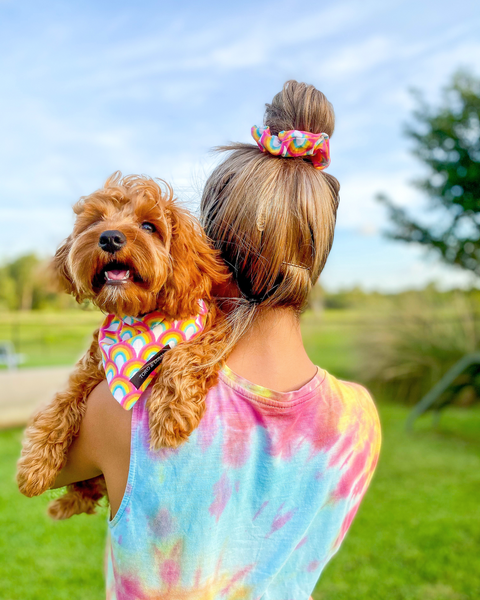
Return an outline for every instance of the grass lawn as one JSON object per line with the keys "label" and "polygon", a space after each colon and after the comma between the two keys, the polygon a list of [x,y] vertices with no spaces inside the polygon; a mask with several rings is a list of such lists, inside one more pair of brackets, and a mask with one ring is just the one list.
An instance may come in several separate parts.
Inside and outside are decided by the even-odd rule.
{"label": "grass lawn", "polygon": [[0,600],[68,600],[72,599],[91,600],[104,598],[102,565],[106,528],[106,515],[78,516],[66,522],[53,522],[46,516],[47,497],[27,499],[18,492],[14,479],[15,464],[19,454],[21,431],[16,429],[0,432],[0,476],[2,483],[0,490],[0,592]]}
{"label": "grass lawn", "polygon": [[351,310],[327,310],[320,314],[307,312],[302,316],[301,323],[304,342],[312,361],[341,379],[354,379],[354,366],[357,359],[357,352],[355,339],[359,329],[358,325],[362,320],[362,315],[359,311]]}
{"label": "grass lawn", "polygon": [[404,428],[406,408],[382,403],[379,407],[383,433],[383,443],[380,461],[372,484],[340,552],[327,567],[313,596],[315,600],[478,600],[480,596],[480,410],[448,409],[443,416],[439,429],[435,432],[428,417],[419,422],[413,435],[406,434]]}
{"label": "grass lawn", "polygon": [[[24,354],[26,359],[23,367],[65,365],[73,364],[88,346],[93,332],[103,319],[103,314],[95,310],[86,311],[78,309],[58,312],[33,311],[29,312],[0,313],[0,341],[6,340],[13,341],[16,352]],[[308,312],[302,318],[302,328],[305,342],[315,363],[320,365],[340,377],[347,378],[351,376],[352,369],[348,367],[355,362],[354,339],[356,329],[355,325],[362,318],[356,310],[329,310],[320,315]]]}
{"label": "grass lawn", "polygon": [[79,309],[59,312],[46,312],[40,311],[5,313],[0,313],[0,341],[8,340],[13,342],[17,353],[24,354],[26,359],[23,367],[63,365],[74,364],[84,350],[88,347],[92,333],[102,320],[103,316],[99,311],[84,311]]}
{"label": "grass lawn", "polygon": [[[480,411],[449,409],[442,418],[440,429],[432,432],[429,421],[422,422],[413,436],[404,432],[405,408],[389,404],[380,404],[384,440],[381,459],[371,487],[342,547],[324,573],[314,594],[314,600],[477,600],[480,596],[480,521],[479,502],[480,480]],[[0,432],[0,475],[2,483],[0,496],[0,600],[55,600],[75,598],[90,600],[103,598],[103,551],[106,526],[106,515],[75,517],[65,522],[50,522],[45,514],[47,498],[25,499],[18,493],[14,481],[15,462],[19,451],[21,431],[12,430]]]}
{"label": "grass lawn", "polygon": [[[379,406],[384,438],[380,462],[371,487],[339,553],[327,567],[313,596],[315,600],[480,600],[480,410],[447,409],[437,430],[432,430],[429,419],[420,420],[413,435],[405,434],[404,425],[408,409],[382,401]],[[0,431],[0,600],[55,600],[75,598],[91,600],[104,598],[103,555],[107,515],[75,517],[66,522],[53,523],[45,516],[47,498],[25,499],[18,493],[14,480],[15,463],[19,453],[21,430]],[[70,364],[80,353],[93,329],[101,318],[100,314],[78,312],[58,315],[23,315],[25,330],[33,333],[30,341],[26,333],[20,352],[31,353],[31,364]],[[313,361],[342,378],[349,378],[356,359],[354,339],[358,315],[348,311],[330,311],[319,317],[308,313],[303,317],[302,326],[307,347]],[[54,323],[50,353],[45,353],[45,323]],[[11,324],[3,316],[0,320],[0,337]]]}

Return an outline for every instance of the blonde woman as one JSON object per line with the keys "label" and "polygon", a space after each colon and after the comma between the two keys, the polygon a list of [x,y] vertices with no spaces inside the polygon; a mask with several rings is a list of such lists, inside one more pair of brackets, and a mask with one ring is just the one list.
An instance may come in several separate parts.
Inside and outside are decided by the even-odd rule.
{"label": "blonde woman", "polygon": [[62,485],[104,474],[112,513],[109,529],[107,596],[112,600],[182,599],[215,600],[308,600],[326,564],[339,548],[372,477],[379,453],[380,431],[376,410],[368,392],[357,384],[340,381],[310,361],[302,341],[298,317],[323,268],[332,245],[340,184],[324,170],[329,164],[329,140],[334,128],[334,111],[324,95],[312,86],[290,80],[266,108],[265,128],[252,127],[255,142],[221,148],[228,154],[206,182],[201,207],[204,229],[233,273],[233,284],[219,292],[232,324],[226,363],[216,386],[208,393],[206,413],[187,443],[176,449],[149,451],[148,392],[127,412],[113,398],[105,381],[91,393],[81,431],[69,454],[69,460],[57,483]]}

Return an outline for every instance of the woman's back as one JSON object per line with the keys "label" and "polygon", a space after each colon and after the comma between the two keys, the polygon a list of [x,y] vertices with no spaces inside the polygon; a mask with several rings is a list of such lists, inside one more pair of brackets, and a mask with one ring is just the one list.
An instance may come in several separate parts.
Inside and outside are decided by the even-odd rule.
{"label": "woman's back", "polygon": [[[231,327],[214,364],[228,364],[206,398],[206,412],[188,441],[176,449],[149,450],[149,425],[145,394],[133,408],[133,420],[116,404],[104,383],[90,395],[80,434],[72,446],[60,485],[104,474],[113,512],[119,507],[110,525],[110,546],[108,554],[108,589],[111,600],[175,599],[222,600],[306,600],[326,563],[338,548],[352,520],[373,473],[379,452],[380,434],[377,412],[367,391],[357,384],[342,382],[314,366],[307,355],[301,337],[299,317],[324,266],[332,244],[339,197],[339,182],[324,170],[330,162],[329,140],[334,128],[334,111],[323,94],[311,86],[290,80],[267,107],[264,128],[252,127],[256,144],[234,144],[227,147],[229,155],[208,177],[200,204],[204,229],[232,273],[231,283],[215,293]],[[162,364],[162,375],[171,387],[168,407],[174,409],[185,366],[167,355]]]}
{"label": "woman's back", "polygon": [[110,526],[111,543],[108,552],[108,598],[120,600],[162,598],[306,600],[313,589],[322,569],[338,548],[351,522],[372,475],[378,457],[380,433],[376,410],[366,390],[358,385],[339,381],[320,368],[314,378],[296,392],[275,392],[248,382],[226,367],[221,371],[220,380],[207,396],[207,409],[199,427],[182,447],[152,453],[149,449],[148,415],[144,396],[133,408],[130,472],[126,492],[121,505]]}

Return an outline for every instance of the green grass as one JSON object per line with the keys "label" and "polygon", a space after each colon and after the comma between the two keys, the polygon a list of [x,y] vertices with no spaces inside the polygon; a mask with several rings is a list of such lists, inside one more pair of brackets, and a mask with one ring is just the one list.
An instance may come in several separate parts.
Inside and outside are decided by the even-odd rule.
{"label": "green grass", "polygon": [[429,418],[420,421],[413,436],[406,434],[404,428],[407,408],[382,403],[379,407],[384,438],[380,461],[371,487],[339,553],[327,567],[314,594],[314,600],[477,600],[480,596],[480,410],[447,409],[438,430],[432,430]]}
{"label": "green grass", "polygon": [[0,313],[0,340],[8,340],[13,342],[17,353],[25,354],[26,360],[22,367],[65,365],[73,364],[88,347],[92,333],[102,320],[103,315],[97,311],[85,311],[79,309],[59,312],[46,312],[40,311],[5,313]]}
{"label": "green grass", "polygon": [[19,455],[21,431],[16,429],[0,432],[0,541],[0,600],[68,600],[72,599],[97,600],[104,597],[104,588],[102,567],[106,530],[106,515],[78,516],[66,522],[53,522],[46,516],[47,496],[28,500],[18,492],[14,479],[16,461]]}
{"label": "green grass", "polygon": [[[379,465],[370,489],[339,553],[327,567],[314,593],[314,600],[479,600],[480,593],[480,409],[449,408],[444,414],[437,430],[433,430],[429,418],[419,421],[412,436],[403,430],[408,408],[381,401],[379,407],[383,432],[383,445]],[[75,598],[91,600],[104,598],[103,559],[107,515],[75,517],[66,522],[53,523],[46,516],[47,498],[25,499],[18,493],[14,480],[15,463],[19,452],[21,431],[11,430],[0,433],[0,600],[55,600]],[[320,319],[311,313],[304,315],[302,324],[306,345],[314,362],[343,378],[351,377],[357,356],[355,349],[356,322],[362,317],[351,311],[328,311]],[[98,313],[71,312],[66,315],[48,315],[48,322],[56,320],[55,343],[59,349],[51,352],[48,360],[62,360],[61,364],[72,362],[81,351],[98,320]],[[47,320],[36,326],[31,314],[30,331],[35,334],[30,342],[25,334],[24,342],[39,365],[44,357],[38,340]],[[0,332],[7,321],[0,319]],[[70,349],[62,353],[64,345]]]}
{"label": "green grass", "polygon": [[[25,355],[27,361],[21,366],[48,366],[73,364],[88,346],[92,333],[102,320],[104,316],[98,311],[93,310],[85,311],[77,309],[59,312],[45,312],[41,311],[0,313],[0,340],[9,340],[14,343],[16,351]],[[320,315],[308,312],[302,318],[302,329],[306,345],[309,349],[314,362],[341,377],[349,377],[353,371],[352,366],[356,358],[353,341],[356,333],[355,323],[360,319],[358,313],[350,310],[329,310]]]}
{"label": "green grass", "polygon": [[[428,421],[422,421],[413,436],[403,431],[407,408],[385,403],[380,405],[384,439],[380,462],[372,484],[342,547],[323,575],[314,594],[314,600],[477,600],[480,596],[480,529],[479,506],[480,476],[480,410],[447,409],[438,431],[433,431]],[[25,499],[19,494],[14,483],[15,462],[20,448],[20,430],[0,432],[0,475],[2,482],[0,497],[0,567],[0,600],[54,600],[77,598],[91,600],[104,598],[103,559],[106,515],[75,517],[65,522],[53,523],[45,517],[47,498]]]}
{"label": "green grass", "polygon": [[[99,311],[93,310],[84,311],[79,309],[57,312],[46,312],[40,311],[0,313],[0,340],[8,340],[14,343],[16,351],[25,355],[26,361],[22,367],[39,366],[69,365],[74,363],[87,348],[94,330],[102,322],[103,316]],[[351,377],[356,357],[353,343],[357,329],[355,325],[359,319],[359,313],[351,310],[329,310],[319,315],[308,311],[302,318],[302,329],[306,345],[309,349],[313,361],[340,377]]]}
{"label": "green grass", "polygon": [[337,377],[345,379],[352,378],[355,371],[354,366],[358,359],[355,341],[358,330],[358,324],[362,315],[353,310],[329,310],[319,314],[308,312],[303,315],[301,322],[304,342],[312,361],[333,374]]}

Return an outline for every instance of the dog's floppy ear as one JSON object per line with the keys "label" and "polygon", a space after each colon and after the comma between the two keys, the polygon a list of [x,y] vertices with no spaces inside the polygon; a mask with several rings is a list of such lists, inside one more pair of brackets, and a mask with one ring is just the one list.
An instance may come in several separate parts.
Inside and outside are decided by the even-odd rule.
{"label": "dog's floppy ear", "polygon": [[75,286],[68,267],[68,257],[72,241],[71,236],[69,236],[56,251],[51,264],[51,268],[57,283],[67,294],[72,294],[77,298],[77,290]]}
{"label": "dog's floppy ear", "polygon": [[227,270],[215,252],[209,245],[205,233],[188,212],[171,202],[167,208],[166,215],[171,227],[169,274],[160,298],[159,307],[167,314],[181,318],[185,318],[198,313],[198,299],[210,299],[212,284],[226,282],[229,278]]}

